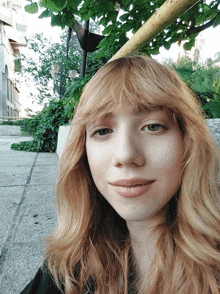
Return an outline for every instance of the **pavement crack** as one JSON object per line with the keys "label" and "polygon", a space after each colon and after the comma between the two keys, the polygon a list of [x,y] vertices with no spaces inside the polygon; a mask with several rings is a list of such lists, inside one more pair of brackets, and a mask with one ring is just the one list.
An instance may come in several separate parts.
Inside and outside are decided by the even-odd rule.
{"label": "pavement crack", "polygon": [[0,275],[4,270],[4,265],[6,262],[8,258],[10,249],[11,242],[16,232],[17,227],[21,218],[21,213],[22,206],[24,202],[28,186],[29,186],[31,179],[34,167],[35,167],[36,161],[38,156],[38,152],[34,160],[25,184],[21,199],[15,212],[10,229],[9,230],[8,236],[2,249],[0,256]]}
{"label": "pavement crack", "polygon": [[2,274],[3,270],[3,265],[6,260],[6,259],[8,255],[8,248],[5,248],[3,247],[0,257],[0,276]]}
{"label": "pavement crack", "polygon": [[30,183],[33,171],[33,170],[35,166],[36,161],[38,156],[38,152],[35,158],[32,166],[29,174],[27,178],[26,185],[29,185]]}

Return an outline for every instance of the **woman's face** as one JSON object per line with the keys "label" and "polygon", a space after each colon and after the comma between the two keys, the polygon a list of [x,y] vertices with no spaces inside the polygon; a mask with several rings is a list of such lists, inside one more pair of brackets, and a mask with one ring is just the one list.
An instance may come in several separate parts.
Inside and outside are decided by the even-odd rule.
{"label": "woman's face", "polygon": [[165,214],[165,206],[176,192],[180,185],[183,167],[183,141],[182,134],[177,123],[174,123],[165,110],[160,110],[151,111],[145,110],[142,112],[134,113],[130,107],[126,106],[122,112],[118,113],[110,113],[103,119],[96,123],[88,125],[86,129],[86,149],[89,165],[94,182],[100,192],[120,216],[128,222],[153,220],[160,213]]}

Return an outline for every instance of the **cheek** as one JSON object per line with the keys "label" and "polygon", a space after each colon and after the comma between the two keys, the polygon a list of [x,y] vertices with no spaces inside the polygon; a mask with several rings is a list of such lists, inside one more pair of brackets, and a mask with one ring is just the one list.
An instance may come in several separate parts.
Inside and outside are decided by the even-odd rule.
{"label": "cheek", "polygon": [[86,144],[86,150],[88,161],[88,162],[93,179],[96,183],[96,179],[100,178],[102,176],[105,169],[107,157],[106,151],[105,153],[104,150],[96,147],[91,144]]}
{"label": "cheek", "polygon": [[161,171],[161,173],[173,172],[177,172],[178,173],[182,171],[183,165],[183,145],[182,138],[178,135],[176,139],[171,137],[170,139],[160,143],[156,149],[155,150],[155,146],[152,146],[152,158],[153,158],[157,168]]}

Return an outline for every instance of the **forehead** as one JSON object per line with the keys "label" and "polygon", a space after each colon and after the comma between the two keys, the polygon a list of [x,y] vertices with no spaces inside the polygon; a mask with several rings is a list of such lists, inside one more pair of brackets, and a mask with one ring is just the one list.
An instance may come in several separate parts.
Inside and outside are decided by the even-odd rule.
{"label": "forehead", "polygon": [[147,115],[152,113],[167,112],[164,110],[160,107],[155,107],[154,109],[150,109],[146,107],[147,108],[134,108],[128,105],[125,105],[119,109],[114,110],[105,114],[104,118],[112,118],[118,115],[125,115],[138,116]]}
{"label": "forehead", "polygon": [[164,118],[169,119],[172,117],[172,113],[168,110],[161,107],[159,107],[152,109],[147,108],[135,109],[127,105],[120,109],[121,110],[118,109],[114,111],[109,111],[111,112],[106,113],[102,116],[101,117],[97,117],[93,120],[88,123],[87,122],[87,126],[93,125],[100,122],[101,121],[105,120],[113,119],[113,120],[118,118],[118,116],[128,116],[132,119],[133,118],[138,118],[138,119],[143,117],[145,118],[146,116],[157,115],[161,117],[159,118]]}

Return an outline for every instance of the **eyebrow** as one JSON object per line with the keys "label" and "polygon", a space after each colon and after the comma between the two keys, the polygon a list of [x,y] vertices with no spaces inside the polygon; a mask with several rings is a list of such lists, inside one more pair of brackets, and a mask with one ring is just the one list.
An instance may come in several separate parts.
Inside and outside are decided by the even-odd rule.
{"label": "eyebrow", "polygon": [[[131,111],[131,115],[135,115],[137,116],[143,114],[156,112],[161,111],[163,111],[163,108],[158,106],[157,107],[147,108],[148,107],[144,108],[144,107],[138,109],[134,109]],[[108,113],[101,118],[101,119],[108,118],[112,118],[115,114],[114,112],[110,112]]]}
{"label": "eyebrow", "polygon": [[[141,107],[138,109],[134,109],[131,111],[131,115],[133,115],[137,116],[145,114],[150,113],[161,111],[165,111],[164,110],[162,107],[158,106],[150,108],[145,107]],[[103,120],[108,119],[113,119],[117,112],[115,112],[111,111],[102,116],[98,118],[97,117],[86,126],[92,125]]]}

